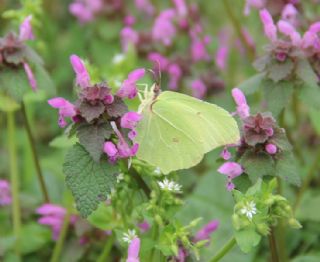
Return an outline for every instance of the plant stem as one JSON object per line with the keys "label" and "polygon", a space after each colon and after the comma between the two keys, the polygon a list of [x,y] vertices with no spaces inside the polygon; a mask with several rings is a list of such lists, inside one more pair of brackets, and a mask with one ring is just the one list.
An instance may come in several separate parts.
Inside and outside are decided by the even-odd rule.
{"label": "plant stem", "polygon": [[137,172],[132,168],[130,171],[131,176],[135,179],[138,184],[144,192],[147,197],[150,198],[151,191],[147,184],[145,182]]}
{"label": "plant stem", "polygon": [[33,136],[32,133],[30,123],[29,123],[25,105],[22,101],[21,106],[22,114],[23,116],[26,129],[28,138],[32,153],[33,161],[34,159],[34,164],[42,193],[45,202],[48,203],[50,202],[49,196],[45,183],[44,178],[42,173],[38,156],[35,145],[35,141]]}
{"label": "plant stem", "polygon": [[15,239],[15,251],[17,256],[20,256],[20,247],[21,225],[21,214],[20,210],[19,191],[19,182],[18,169],[17,156],[15,142],[16,137],[15,136],[15,120],[13,112],[7,112],[7,132],[8,146],[10,162],[10,170],[11,186],[13,202],[12,201],[13,224],[13,228]]}
{"label": "plant stem", "polygon": [[231,22],[242,44],[247,51],[250,61],[253,61],[255,56],[254,51],[247,41],[246,40],[242,31],[241,24],[238,20],[236,16],[234,14],[229,2],[229,0],[223,0],[223,3],[228,16],[229,16]]}
{"label": "plant stem", "polygon": [[111,235],[107,240],[104,247],[102,252],[99,257],[98,256],[97,262],[106,262],[110,261],[110,257],[109,255],[112,248],[114,239],[113,235]]}
{"label": "plant stem", "polygon": [[218,252],[210,261],[211,262],[216,262],[223,258],[234,246],[236,243],[236,241],[234,237],[232,237]]}
{"label": "plant stem", "polygon": [[50,262],[59,262],[62,251],[63,246],[66,238],[70,222],[71,210],[71,205],[68,203],[67,211],[64,217],[64,219],[62,227],[60,232],[59,237],[56,243],[51,257]]}
{"label": "plant stem", "polygon": [[269,238],[269,244],[271,253],[272,261],[273,262],[279,262],[279,260],[278,256],[276,243],[273,229],[272,227],[271,230],[270,234],[268,238]]}
{"label": "plant stem", "polygon": [[293,205],[293,212],[295,213],[300,204],[304,193],[308,187],[313,177],[316,172],[319,165],[320,159],[320,147],[317,152],[313,162],[307,174],[299,191],[298,191],[296,199]]}

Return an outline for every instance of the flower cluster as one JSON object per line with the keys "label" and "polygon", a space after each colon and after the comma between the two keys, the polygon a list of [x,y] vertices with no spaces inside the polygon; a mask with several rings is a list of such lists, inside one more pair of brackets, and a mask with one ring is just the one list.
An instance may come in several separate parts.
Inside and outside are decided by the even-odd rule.
{"label": "flower cluster", "polygon": [[[65,214],[66,216],[66,209],[58,205],[47,203],[49,204],[44,204],[37,209],[36,213],[42,216],[38,219],[38,223],[44,225],[50,226],[52,231],[52,239],[56,241],[59,237],[63,225]],[[74,224],[76,222],[77,218],[76,216],[71,216],[70,220],[70,224]]]}
{"label": "flower cluster", "polygon": [[245,155],[249,154],[263,156],[266,154],[276,160],[277,155],[291,147],[287,142],[283,143],[286,139],[285,133],[284,129],[277,127],[275,119],[272,117],[271,113],[258,113],[254,115],[250,115],[250,108],[247,103],[245,96],[240,89],[234,88],[231,92],[237,106],[237,111],[233,114],[237,114],[240,118],[242,123],[242,134],[241,139],[238,144],[228,146],[222,151],[221,156],[226,162],[219,167],[218,172],[227,176],[227,188],[229,191],[233,190],[235,186],[232,180],[247,171],[243,166],[235,161],[230,160],[232,156],[227,147],[235,147],[237,150],[237,159],[241,159]]}
{"label": "flower cluster", "polygon": [[176,193],[181,193],[181,188],[182,186],[177,183],[173,181],[171,181],[166,178],[162,181],[159,181],[158,184],[161,190],[166,191],[168,191]]}
{"label": "flower cluster", "polygon": [[244,11],[245,16],[250,14],[250,9],[252,8],[260,10],[264,8],[265,8],[271,12],[272,12],[272,15],[277,15],[281,14],[282,17],[284,17],[284,13],[290,12],[290,10],[285,10],[288,8],[292,9],[291,7],[293,7],[296,11],[296,8],[299,4],[299,0],[246,0]]}
{"label": "flower cluster", "polygon": [[[98,161],[102,152],[105,152],[108,156],[110,161],[114,162],[118,159],[131,157],[135,155],[138,149],[138,144],[134,144],[130,147],[130,142],[134,139],[137,134],[135,127],[137,123],[141,120],[142,116],[135,112],[128,112],[127,107],[122,99],[126,98],[133,99],[137,94],[137,89],[136,82],[143,77],[145,73],[145,69],[138,69],[129,74],[127,79],[123,81],[122,85],[116,94],[112,94],[111,89],[104,83],[91,84],[90,76],[82,60],[77,55],[73,55],[69,58],[76,74],[76,83],[80,88],[78,94],[78,99],[74,104],[61,97],[57,97],[49,100],[48,103],[53,107],[59,109],[59,126],[63,128],[67,126],[66,118],[70,118],[73,122],[73,126],[81,143],[92,156],[94,160]],[[101,141],[101,144],[88,144],[86,138],[89,135],[96,135],[96,141]],[[129,130],[129,132],[121,132],[120,129]],[[124,136],[127,134],[128,139]],[[116,145],[113,140],[117,141]]]}
{"label": "flower cluster", "polygon": [[10,205],[12,201],[10,185],[8,181],[0,179],[0,206],[5,206]]}
{"label": "flower cluster", "polygon": [[37,89],[37,83],[31,68],[29,64],[29,60],[32,60],[32,53],[29,47],[24,43],[28,40],[33,40],[34,36],[32,30],[31,22],[32,16],[27,16],[21,24],[20,27],[19,35],[17,35],[13,32],[9,32],[6,36],[0,38],[0,70],[3,68],[12,68],[14,69],[22,67],[27,75],[30,85],[34,91]]}

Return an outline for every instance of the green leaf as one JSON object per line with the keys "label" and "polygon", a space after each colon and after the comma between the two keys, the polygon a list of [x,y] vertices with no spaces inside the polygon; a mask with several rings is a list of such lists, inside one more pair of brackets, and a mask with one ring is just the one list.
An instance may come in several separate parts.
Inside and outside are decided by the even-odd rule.
{"label": "green leaf", "polygon": [[289,183],[298,186],[302,185],[301,184],[301,180],[299,176],[298,169],[298,167],[296,163],[297,162],[292,153],[290,152],[283,152],[281,153],[276,155],[276,175]]}
{"label": "green leaf", "polygon": [[265,76],[263,73],[259,73],[261,74],[257,74],[241,83],[241,84],[237,86],[240,89],[247,95],[249,95],[258,91]]}
{"label": "green leaf", "polygon": [[90,215],[93,211],[97,209],[99,203],[106,200],[115,184],[118,171],[117,167],[108,163],[107,159],[103,159],[98,163],[93,160],[83,146],[76,144],[67,153],[63,167],[63,171],[66,176],[66,183],[71,190],[75,199],[77,208],[83,218]]}
{"label": "green leaf", "polygon": [[57,148],[69,148],[73,146],[77,141],[78,143],[78,139],[75,137],[68,138],[67,135],[64,134],[54,138],[49,144],[49,146]]}
{"label": "green leaf", "polygon": [[263,91],[266,104],[267,110],[271,112],[275,117],[279,115],[282,110],[282,109],[286,107],[292,95],[293,91],[293,84],[287,81],[281,81],[277,83],[276,83],[271,80],[264,80],[262,83],[263,87]]}
{"label": "green leaf", "polygon": [[253,248],[258,245],[261,239],[261,237],[258,233],[257,234],[253,228],[249,228],[249,229],[238,231],[235,232],[235,236],[237,243],[242,251],[245,253],[249,253],[252,249]]}
{"label": "green leaf", "polygon": [[288,58],[285,62],[279,63],[274,63],[267,69],[269,69],[268,73],[268,77],[274,81],[275,82],[280,82],[278,81],[283,80],[286,78],[290,75],[294,68],[294,63],[289,59]]}
{"label": "green leaf", "polygon": [[107,122],[103,122],[105,123],[95,124],[96,125],[90,124],[81,124],[77,129],[77,136],[79,139],[80,144],[84,146],[87,151],[88,151],[95,162],[99,162],[101,156],[103,152],[103,145],[104,141],[110,137],[112,133],[112,129],[109,123]]}
{"label": "green leaf", "polygon": [[297,218],[302,221],[309,221],[320,222],[320,212],[319,208],[320,204],[320,194],[314,190],[312,191],[306,192],[306,193],[303,197],[300,205],[298,210],[297,211]]}
{"label": "green leaf", "polygon": [[258,178],[262,177],[266,175],[273,175],[274,173],[274,161],[270,155],[264,152],[257,152],[257,153],[250,150],[249,150],[244,153],[244,154],[240,159],[240,164],[244,167],[245,171],[248,175],[251,181],[254,183],[258,180]]}
{"label": "green leaf", "polygon": [[319,110],[320,108],[320,89],[318,85],[318,78],[308,61],[304,59],[302,59],[298,61],[297,68],[296,72],[298,77],[299,78],[305,83],[301,85],[298,85],[296,89],[299,93],[299,97],[304,103],[307,107]]}
{"label": "green leaf", "polygon": [[107,206],[105,202],[103,202],[99,204],[99,206],[96,211],[91,214],[87,219],[89,223],[98,228],[102,230],[111,230],[110,221],[111,220],[107,219],[112,217],[112,208],[111,206]]}

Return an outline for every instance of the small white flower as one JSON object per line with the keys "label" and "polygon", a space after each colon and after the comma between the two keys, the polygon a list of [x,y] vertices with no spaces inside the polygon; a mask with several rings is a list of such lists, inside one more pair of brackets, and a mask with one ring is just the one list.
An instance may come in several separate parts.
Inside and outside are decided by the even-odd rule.
{"label": "small white flower", "polygon": [[131,231],[129,228],[128,233],[123,233],[123,237],[122,238],[123,241],[128,243],[130,244],[133,239],[137,238],[136,232],[133,228]]}
{"label": "small white flower", "polygon": [[169,191],[177,193],[180,193],[181,191],[182,186],[177,183],[176,183],[173,181],[171,181],[166,178],[161,182],[160,180],[158,183],[159,187],[163,190],[165,191]]}
{"label": "small white flower", "polygon": [[156,168],[153,172],[158,175],[161,175],[162,173],[159,167],[156,167]]}
{"label": "small white flower", "polygon": [[240,210],[241,214],[246,215],[250,221],[251,220],[252,220],[253,215],[255,215],[257,213],[256,204],[252,201],[248,202],[247,202],[245,206]]}
{"label": "small white flower", "polygon": [[113,64],[118,64],[124,61],[125,57],[125,55],[121,53],[122,54],[116,54],[113,58],[112,60]]}

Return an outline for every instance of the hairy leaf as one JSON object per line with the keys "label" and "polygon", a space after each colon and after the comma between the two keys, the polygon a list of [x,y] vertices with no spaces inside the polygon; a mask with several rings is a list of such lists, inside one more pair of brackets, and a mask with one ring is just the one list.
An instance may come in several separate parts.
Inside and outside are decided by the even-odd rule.
{"label": "hairy leaf", "polygon": [[286,78],[290,75],[294,68],[294,63],[289,59],[288,58],[285,62],[281,63],[275,63],[271,65],[270,66],[268,74],[268,78],[269,77],[275,82],[277,82]]}
{"label": "hairy leaf", "polygon": [[116,182],[116,176],[119,170],[108,162],[105,158],[98,163],[94,161],[84,147],[79,144],[75,144],[67,153],[63,167],[63,171],[66,176],[66,183],[71,190],[75,199],[77,208],[83,218],[90,215],[93,211],[97,209],[99,203],[106,200]]}
{"label": "hairy leaf", "polygon": [[85,101],[84,101],[80,104],[79,108],[81,115],[81,116],[85,118],[87,122],[91,122],[92,120],[96,119],[104,112],[105,108],[104,104],[101,102],[97,103],[96,105],[92,105],[89,103]]}
{"label": "hairy leaf", "polygon": [[260,177],[267,175],[273,175],[274,173],[274,161],[271,156],[264,152],[259,152],[257,153],[253,151],[247,150],[241,158],[240,160],[240,164],[245,168],[245,171],[248,175],[250,179],[253,183],[257,181]]}
{"label": "hairy leaf", "polygon": [[237,87],[239,88],[247,95],[251,94],[259,90],[260,87],[265,76],[263,73],[259,73],[261,74],[257,74],[243,82],[239,85]]}
{"label": "hairy leaf", "polygon": [[276,175],[289,183],[298,186],[302,185],[301,184],[301,180],[299,176],[297,164],[296,165],[296,160],[291,152],[281,152],[283,153],[277,155],[276,166]]}
{"label": "hairy leaf", "polygon": [[249,253],[252,249],[254,247],[258,245],[261,239],[261,237],[253,228],[249,228],[249,229],[238,231],[235,232],[235,236],[237,243],[241,250],[245,253]]}
{"label": "hairy leaf", "polygon": [[101,155],[103,152],[103,144],[105,140],[106,139],[110,137],[112,133],[112,129],[109,123],[108,122],[104,122],[104,123],[97,124],[91,125],[93,124],[81,124],[77,129],[77,135],[79,139],[80,144],[84,146],[85,148],[89,153],[95,162],[99,162]]}
{"label": "hairy leaf", "polygon": [[126,105],[120,97],[115,96],[113,104],[107,105],[106,110],[109,116],[112,117],[120,117],[125,114],[128,110],[127,106]]}

